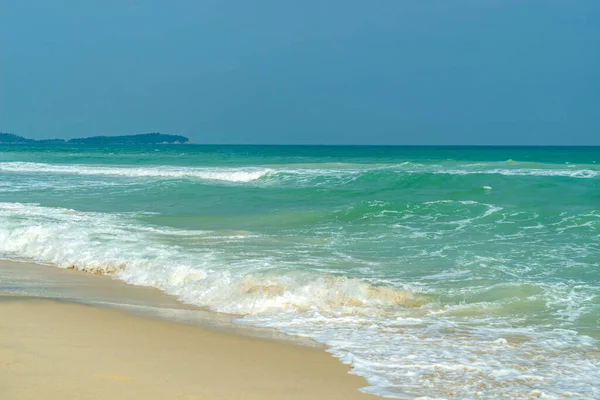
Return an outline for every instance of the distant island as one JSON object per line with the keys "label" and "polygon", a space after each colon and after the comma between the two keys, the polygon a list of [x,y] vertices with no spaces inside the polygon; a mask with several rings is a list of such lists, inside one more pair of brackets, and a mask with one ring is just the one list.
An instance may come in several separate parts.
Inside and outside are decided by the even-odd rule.
{"label": "distant island", "polygon": [[14,134],[8,133],[0,133],[0,143],[15,144],[23,144],[36,142],[34,140],[25,138]]}
{"label": "distant island", "polygon": [[98,136],[83,138],[76,138],[68,140],[60,139],[54,139],[36,140],[30,139],[10,133],[0,133],[0,144],[21,144],[44,143],[92,144],[99,144],[103,145],[112,144],[137,145],[146,144],[189,144],[190,142],[186,136],[157,133],[152,133],[132,135],[116,136]]}

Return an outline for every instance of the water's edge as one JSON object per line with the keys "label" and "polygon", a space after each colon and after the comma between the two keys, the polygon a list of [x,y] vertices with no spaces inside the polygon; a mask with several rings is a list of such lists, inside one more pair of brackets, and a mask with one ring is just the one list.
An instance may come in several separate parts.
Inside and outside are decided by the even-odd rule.
{"label": "water's edge", "polygon": [[75,270],[69,270],[58,267],[26,262],[0,259],[0,294],[12,296],[34,297],[120,310],[135,315],[190,325],[204,329],[267,340],[292,345],[327,350],[328,346],[308,338],[290,335],[272,328],[250,326],[236,322],[236,316],[217,312],[181,302],[175,297],[152,287],[132,285],[103,275],[97,275]]}

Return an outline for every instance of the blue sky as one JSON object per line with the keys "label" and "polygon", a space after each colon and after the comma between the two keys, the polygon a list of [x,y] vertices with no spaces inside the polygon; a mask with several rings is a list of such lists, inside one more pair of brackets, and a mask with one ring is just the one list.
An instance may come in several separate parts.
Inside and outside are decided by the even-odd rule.
{"label": "blue sky", "polygon": [[157,131],[185,135],[197,143],[447,144],[600,144],[600,1],[535,0],[494,0],[256,1],[128,1],[94,0],[82,1],[2,0],[0,7],[0,130],[38,138],[131,134]]}

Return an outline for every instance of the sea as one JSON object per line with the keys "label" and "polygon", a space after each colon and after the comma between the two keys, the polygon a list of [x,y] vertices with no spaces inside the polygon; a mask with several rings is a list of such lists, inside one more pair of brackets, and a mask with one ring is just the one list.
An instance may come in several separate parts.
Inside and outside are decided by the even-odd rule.
{"label": "sea", "polygon": [[0,145],[0,258],[110,275],[129,284],[155,287],[187,303],[234,316],[239,324],[273,328],[292,335],[315,339],[369,383],[363,391],[386,397],[414,399],[600,399],[600,147],[225,146],[191,145],[103,146],[50,144]]}

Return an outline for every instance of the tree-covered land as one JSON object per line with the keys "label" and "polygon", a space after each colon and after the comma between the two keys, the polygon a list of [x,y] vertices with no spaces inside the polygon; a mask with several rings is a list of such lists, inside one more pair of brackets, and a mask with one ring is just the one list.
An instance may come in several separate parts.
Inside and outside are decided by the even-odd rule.
{"label": "tree-covered land", "polygon": [[34,142],[34,140],[25,138],[11,133],[1,133],[0,131],[0,143],[21,144],[30,143]]}
{"label": "tree-covered land", "polygon": [[41,143],[58,143],[81,144],[100,144],[104,145],[115,144],[133,145],[148,144],[184,144],[191,143],[186,136],[157,133],[117,136],[99,136],[83,138],[77,138],[68,140],[58,139],[51,139],[37,140],[29,139],[10,133],[0,133],[0,143],[5,144],[18,144]]}

